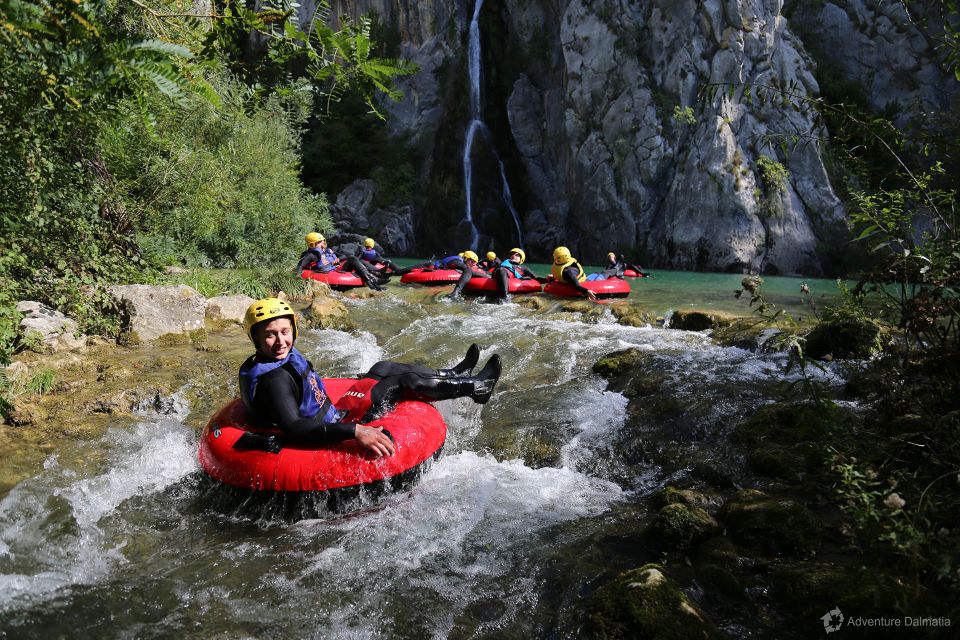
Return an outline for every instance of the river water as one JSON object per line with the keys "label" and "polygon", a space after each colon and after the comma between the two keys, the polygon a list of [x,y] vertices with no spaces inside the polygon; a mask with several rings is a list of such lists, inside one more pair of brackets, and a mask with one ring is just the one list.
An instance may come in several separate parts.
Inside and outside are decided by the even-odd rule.
{"label": "river water", "polygon": [[[734,484],[754,486],[725,440],[733,426],[757,407],[778,397],[783,357],[715,346],[707,335],[653,326],[638,328],[617,325],[611,313],[583,316],[553,307],[535,312],[519,305],[443,301],[439,290],[389,285],[390,295],[346,302],[361,329],[353,333],[325,330],[304,331],[297,345],[326,376],[354,375],[382,358],[451,366],[473,341],[483,346],[481,364],[494,352],[502,355],[505,371],[492,401],[484,407],[463,399],[438,403],[450,429],[443,454],[411,490],[368,504],[356,512],[290,522],[265,519],[225,509],[197,466],[197,429],[186,424],[191,407],[176,393],[163,414],[145,412],[133,423],[119,419],[102,437],[72,443],[77,452],[47,457],[40,472],[14,486],[0,501],[0,638],[524,638],[577,637],[580,603],[598,584],[623,570],[660,558],[643,546],[638,532],[653,516],[644,499],[666,484],[697,483],[705,468]],[[603,355],[629,346],[650,354],[643,367],[659,388],[647,411],[627,416],[627,400],[590,371]],[[636,281],[630,303],[663,312],[658,286],[668,291],[671,275]],[[740,277],[715,276],[724,280],[702,285],[731,299]],[[726,614],[719,624],[736,636],[748,622]],[[827,385],[840,383],[831,370],[818,374]],[[783,286],[799,293],[799,280]]]}

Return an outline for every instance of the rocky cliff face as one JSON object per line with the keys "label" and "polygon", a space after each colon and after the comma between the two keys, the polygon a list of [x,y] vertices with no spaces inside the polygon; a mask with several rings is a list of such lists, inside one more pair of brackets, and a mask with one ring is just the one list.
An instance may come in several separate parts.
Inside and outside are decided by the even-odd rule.
{"label": "rocky cliff face", "polygon": [[[832,62],[830,72],[861,84],[872,105],[883,108],[888,102],[948,104],[957,94],[944,79],[928,39],[910,21],[897,1],[790,2],[785,10],[803,25],[794,30],[780,0],[485,0],[480,15],[484,115],[507,175],[522,222],[526,247],[533,258],[545,259],[557,244],[567,244],[582,260],[595,261],[611,250],[658,267],[813,275],[829,272],[829,245],[843,242],[845,214],[826,173],[820,146],[805,143],[786,153],[774,141],[779,134],[827,134],[791,102],[753,100],[743,87],[750,84],[789,89],[799,98],[818,95],[817,66],[798,32]],[[334,6],[334,13],[372,13],[401,35],[402,54],[421,65],[421,72],[405,81],[406,101],[391,108],[395,129],[409,133],[424,159],[420,168],[420,198],[410,204],[419,253],[465,249],[462,156],[468,116],[465,42],[475,0],[342,1]],[[505,217],[496,169],[480,152],[473,158],[481,185],[474,190],[481,251],[518,243]],[[702,91],[713,82],[738,87],[710,98]]]}

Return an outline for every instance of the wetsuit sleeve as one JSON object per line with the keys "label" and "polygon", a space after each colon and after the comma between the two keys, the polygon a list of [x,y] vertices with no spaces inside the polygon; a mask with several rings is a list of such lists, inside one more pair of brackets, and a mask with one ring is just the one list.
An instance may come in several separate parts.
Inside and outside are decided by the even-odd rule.
{"label": "wetsuit sleeve", "polygon": [[254,402],[254,408],[257,414],[266,418],[273,422],[293,441],[304,444],[329,444],[353,438],[355,434],[355,423],[325,423],[319,417],[309,418],[301,418],[298,411],[300,401],[297,386],[292,376],[281,367],[264,376],[258,381]]}
{"label": "wetsuit sleeve", "polygon": [[578,281],[577,277],[579,272],[575,265],[563,269],[563,280],[585,295],[587,294],[589,290],[582,286]]}
{"label": "wetsuit sleeve", "polygon": [[525,266],[521,265],[520,264],[520,268],[523,276],[535,279],[538,277],[534,272]]}
{"label": "wetsuit sleeve", "polygon": [[295,272],[298,277],[308,267],[310,263],[314,261],[313,256],[308,253],[301,257],[296,267]]}

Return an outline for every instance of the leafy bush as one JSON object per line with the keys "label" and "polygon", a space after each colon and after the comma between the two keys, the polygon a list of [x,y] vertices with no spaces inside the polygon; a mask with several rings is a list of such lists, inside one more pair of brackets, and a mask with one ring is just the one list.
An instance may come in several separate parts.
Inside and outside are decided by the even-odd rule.
{"label": "leafy bush", "polygon": [[112,173],[118,195],[137,213],[133,220],[138,232],[137,238],[151,263],[212,267],[250,267],[268,262],[289,263],[297,257],[303,235],[310,230],[330,228],[326,197],[309,193],[299,181],[298,123],[310,94],[272,95],[262,102],[254,93],[226,75],[210,79],[224,99],[219,109],[197,100],[188,111],[157,101],[157,132],[151,136],[136,113],[129,113],[117,128],[103,131],[100,138],[104,158]]}

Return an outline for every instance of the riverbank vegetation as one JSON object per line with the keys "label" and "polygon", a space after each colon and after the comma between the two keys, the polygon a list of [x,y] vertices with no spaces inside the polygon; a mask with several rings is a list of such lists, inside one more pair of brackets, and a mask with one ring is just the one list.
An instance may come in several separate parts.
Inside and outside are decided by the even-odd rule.
{"label": "riverbank vegetation", "polygon": [[192,11],[167,0],[8,1],[0,7],[0,132],[5,142],[0,151],[0,232],[7,241],[0,248],[0,363],[7,362],[16,344],[19,316],[13,308],[17,300],[38,300],[77,320],[83,332],[113,336],[118,332],[118,315],[104,289],[110,283],[151,281],[164,264],[250,268],[266,263],[289,264],[295,259],[304,232],[329,228],[326,198],[308,191],[300,181],[300,134],[305,121],[322,113],[348,90],[361,97],[366,109],[378,114],[376,94],[399,98],[390,83],[397,75],[414,71],[408,62],[375,58],[369,20],[341,20],[339,31],[328,27],[329,5],[320,2],[317,18],[304,28],[292,21],[293,9],[250,11],[243,2],[199,3]]}

